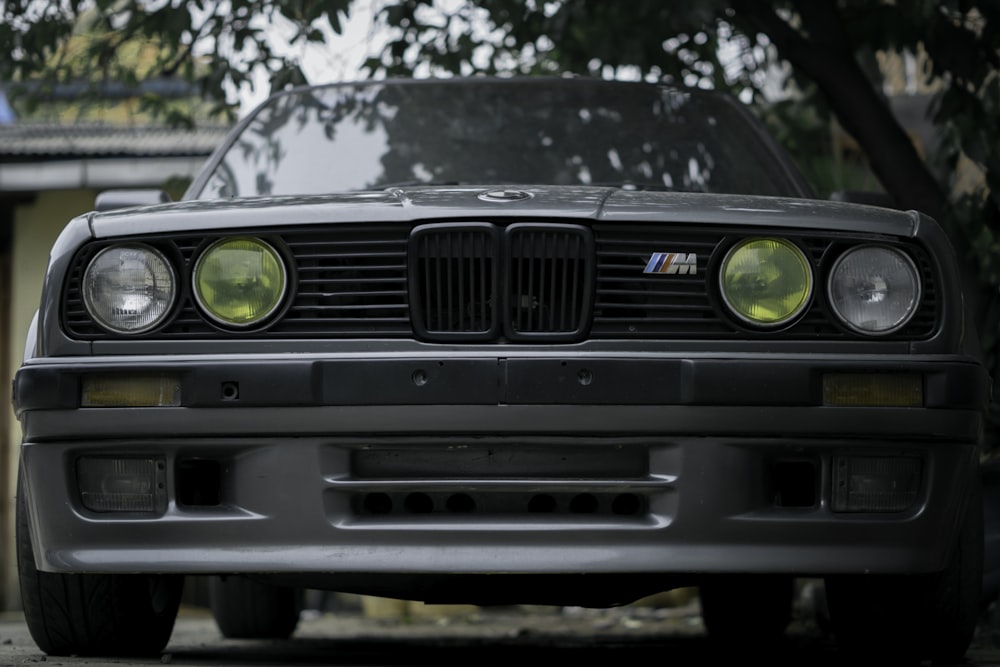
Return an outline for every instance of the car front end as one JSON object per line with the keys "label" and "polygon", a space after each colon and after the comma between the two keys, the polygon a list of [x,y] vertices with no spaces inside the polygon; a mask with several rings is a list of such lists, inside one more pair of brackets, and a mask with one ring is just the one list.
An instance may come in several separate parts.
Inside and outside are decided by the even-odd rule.
{"label": "car front end", "polygon": [[[917,215],[817,203],[808,209],[779,200],[530,188],[523,203],[482,201],[480,188],[451,188],[286,204],[205,206],[97,215],[72,227],[50,284],[63,287],[40,315],[38,351],[18,373],[14,395],[25,434],[22,463],[28,495],[40,518],[32,533],[44,567],[53,571],[338,573],[706,573],[742,569],[759,572],[927,572],[940,569],[949,549],[937,536],[954,531],[964,499],[953,491],[977,464],[986,377],[964,342],[962,302],[949,298],[957,278],[953,259],[934,253],[940,230]],[[766,251],[746,242],[778,240],[794,259],[804,258],[809,293],[792,298],[807,304],[786,324],[755,323],[729,302],[722,274],[735,249],[757,257]],[[899,283],[893,269],[911,279],[912,310],[895,330],[865,332],[836,310],[836,280]],[[222,322],[204,303],[199,278],[213,256],[265,277],[238,276],[249,310],[271,308],[256,324]],[[150,294],[120,284],[122,271],[168,275],[174,294],[152,309],[166,314],[151,326],[126,305]],[[268,260],[284,267],[273,298],[260,298],[244,284],[267,279]],[[886,298],[886,289],[840,308],[871,319]],[[134,232],[181,216],[195,233]],[[871,251],[886,254],[885,267],[858,277]],[[136,324],[136,333],[101,321],[105,311]],[[123,295],[88,297],[88,289],[111,282]],[[350,218],[369,205],[363,230]],[[238,234],[217,221],[240,217]],[[104,311],[87,298],[112,302]]]}
{"label": "car front end", "polygon": [[[718,637],[782,633],[789,620],[793,578],[823,577],[841,642],[858,647],[923,630],[916,656],[961,656],[974,628],[982,575],[981,442],[990,385],[966,305],[956,256],[939,224],[919,213],[817,200],[745,113],[730,103],[658,87],[559,80],[555,82],[467,82],[333,87],[280,96],[234,131],[181,202],[89,213],[71,221],[53,248],[40,309],[12,395],[23,432],[18,503],[21,576],[33,636],[79,624],[44,599],[73,583],[96,590],[130,576],[128,605],[158,630],[139,633],[134,622],[108,617],[108,636],[137,636],[136,650],[161,648],[173,622],[169,604],[149,607],[151,586],[193,574],[251,581],[265,591],[317,588],[437,602],[613,605],[679,586],[699,586],[706,627]],[[226,635],[255,636],[290,633],[298,609],[284,597],[279,617]],[[377,148],[380,159],[316,160],[324,141]],[[103,634],[92,641],[37,640],[52,652],[109,651]],[[375,174],[354,188],[337,184],[353,172]],[[524,142],[538,143],[527,161]]]}

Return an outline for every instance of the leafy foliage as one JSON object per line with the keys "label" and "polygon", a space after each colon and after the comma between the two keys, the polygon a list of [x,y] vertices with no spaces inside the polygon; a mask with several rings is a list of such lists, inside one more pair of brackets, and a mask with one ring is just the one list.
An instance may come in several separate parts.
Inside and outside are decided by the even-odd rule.
{"label": "leafy foliage", "polygon": [[[322,41],[327,30],[339,34],[351,0],[294,0],[282,3],[271,0],[161,0],[153,2],[141,0],[14,0],[0,3],[0,45],[7,57],[0,59],[0,82],[12,83],[12,97],[29,111],[51,92],[55,84],[88,82],[82,97],[99,100],[102,87],[112,81],[136,89],[141,82],[153,80],[179,80],[189,83],[197,94],[212,103],[211,114],[233,119],[238,105],[236,91],[254,85],[254,72],[266,71],[271,91],[306,82],[300,63],[275,49],[274,34],[279,28],[290,44]],[[184,124],[192,121],[166,102],[162,94],[139,95],[142,109],[170,122]]]}

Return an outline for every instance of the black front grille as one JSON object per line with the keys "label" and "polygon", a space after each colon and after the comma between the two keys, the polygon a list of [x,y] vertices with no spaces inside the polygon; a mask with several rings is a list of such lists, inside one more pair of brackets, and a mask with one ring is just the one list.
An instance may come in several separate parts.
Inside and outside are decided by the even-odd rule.
{"label": "black front grille", "polygon": [[[612,225],[595,227],[596,245],[596,293],[591,335],[595,337],[649,337],[721,334],[732,331],[732,326],[718,316],[712,300],[707,297],[710,291],[708,262],[721,239],[718,233]],[[643,273],[653,252],[665,252],[694,258],[694,264],[674,273]]]}
{"label": "black front grille", "polygon": [[499,315],[498,301],[499,231],[495,226],[482,223],[463,225],[428,225],[414,229],[410,244],[410,289],[414,305],[412,319],[414,330],[423,337],[433,339],[486,340],[497,336]]}
{"label": "black front grille", "polygon": [[334,228],[337,234],[283,235],[297,266],[297,294],[287,313],[272,329],[276,333],[296,334],[314,332],[321,335],[348,336],[387,335],[406,335],[410,334],[408,294],[406,283],[406,228]]}
{"label": "black front grille", "polygon": [[540,337],[574,339],[582,335],[589,326],[592,292],[593,243],[589,230],[583,227],[551,225],[511,225],[506,231],[507,270],[505,287],[506,307],[505,334],[512,339]]}
{"label": "black front grille", "polygon": [[[822,291],[825,271],[842,250],[861,242],[899,243],[890,238],[833,233],[790,234],[788,230],[754,230],[790,238],[806,252],[814,267],[817,290],[809,310],[789,328],[768,332],[752,331],[729,316],[719,299],[715,263],[728,245],[746,236],[746,229],[688,225],[600,223],[595,225],[524,222],[505,224],[472,222],[427,224],[331,225],[257,232],[282,251],[289,264],[293,295],[280,314],[257,330],[224,330],[202,316],[190,295],[189,275],[199,251],[222,234],[180,237],[152,236],[133,239],[156,247],[175,263],[181,285],[179,303],[171,320],[161,329],[142,335],[145,339],[242,337],[325,338],[415,338],[435,342],[572,342],[587,339],[744,339],[765,337],[801,340],[862,339],[835,322]],[[63,321],[69,334],[82,340],[114,337],[93,323],[82,303],[81,282],[86,264],[110,241],[88,245],[72,260],[63,305]],[[926,339],[936,331],[942,298],[930,260],[917,244],[902,243],[922,274],[924,291],[920,309],[907,327],[881,339]]]}
{"label": "black front grille", "polygon": [[413,325],[418,336],[431,340],[487,340],[502,336],[510,340],[544,339],[551,340],[573,340],[583,335],[588,327],[592,290],[593,247],[589,229],[576,225],[519,223],[502,228],[486,223],[432,224],[416,228],[411,236],[410,257],[410,279]]}

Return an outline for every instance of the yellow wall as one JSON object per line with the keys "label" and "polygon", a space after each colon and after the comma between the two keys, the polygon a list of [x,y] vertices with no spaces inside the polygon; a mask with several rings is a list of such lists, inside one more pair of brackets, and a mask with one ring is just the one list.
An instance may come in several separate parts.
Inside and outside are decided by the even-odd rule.
{"label": "yellow wall", "polygon": [[[88,190],[69,191],[48,191],[39,193],[32,203],[17,207],[15,211],[10,261],[10,333],[1,339],[0,352],[6,355],[7,367],[11,375],[20,367],[27,329],[38,304],[51,246],[64,226],[75,216],[92,209],[97,192]],[[9,403],[1,408],[11,412],[9,433],[0,435],[5,438],[4,454],[0,462],[0,520],[3,532],[0,571],[2,587],[0,591],[0,608],[7,610],[21,609],[17,580],[14,541],[13,499],[15,494],[20,428],[12,413]],[[0,378],[9,388],[11,378]]]}

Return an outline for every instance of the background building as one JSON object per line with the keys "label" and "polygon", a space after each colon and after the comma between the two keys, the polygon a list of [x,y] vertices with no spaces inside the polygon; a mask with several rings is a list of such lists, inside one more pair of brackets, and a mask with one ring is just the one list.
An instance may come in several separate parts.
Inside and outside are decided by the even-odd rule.
{"label": "background building", "polygon": [[176,198],[225,135],[228,126],[208,124],[190,129],[165,127],[128,112],[126,97],[117,98],[99,113],[78,114],[73,120],[66,117],[76,93],[69,89],[47,109],[22,120],[16,116],[15,95],[4,96],[0,88],[0,536],[0,609],[12,610],[21,608],[14,553],[14,503],[20,429],[10,406],[11,378],[21,363],[28,326],[37,307],[50,248],[61,230],[72,218],[93,210],[96,195],[103,190],[123,188],[162,188]]}

